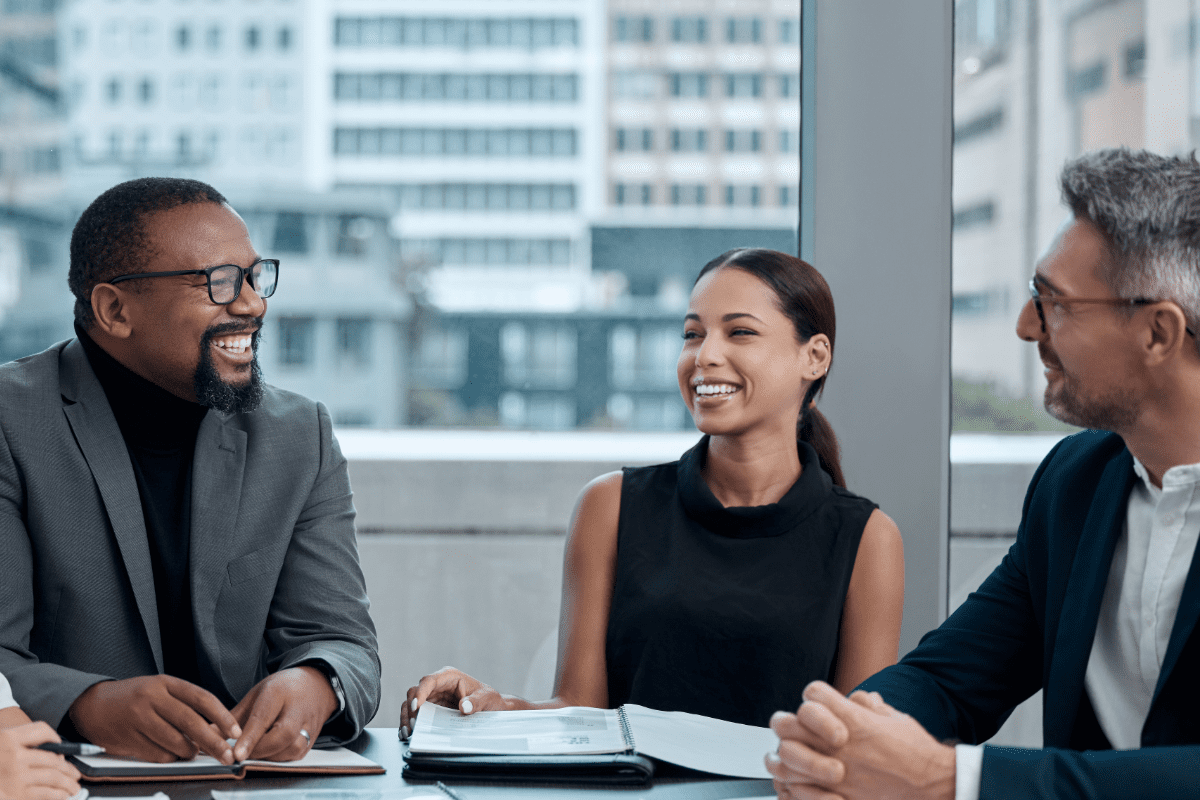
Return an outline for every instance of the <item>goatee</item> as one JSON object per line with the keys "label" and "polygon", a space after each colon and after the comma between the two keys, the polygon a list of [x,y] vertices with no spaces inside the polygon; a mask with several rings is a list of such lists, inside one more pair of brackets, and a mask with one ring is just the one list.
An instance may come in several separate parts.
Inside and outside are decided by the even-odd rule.
{"label": "goatee", "polygon": [[256,358],[262,319],[254,320],[255,327],[251,336],[251,348],[255,356],[250,365],[249,379],[244,384],[236,385],[224,381],[217,372],[212,356],[212,341],[215,337],[233,333],[246,333],[246,326],[232,323],[215,326],[205,331],[200,344],[200,357],[194,376],[194,386],[197,404],[228,414],[246,413],[256,410],[261,403],[264,395],[260,366]]}

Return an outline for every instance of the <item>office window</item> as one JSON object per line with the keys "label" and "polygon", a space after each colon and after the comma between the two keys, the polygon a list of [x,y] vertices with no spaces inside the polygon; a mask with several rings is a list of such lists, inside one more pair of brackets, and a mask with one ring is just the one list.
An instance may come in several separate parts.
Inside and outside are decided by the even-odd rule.
{"label": "office window", "polygon": [[516,392],[506,392],[500,399],[498,412],[501,424],[506,427],[519,428],[530,428],[540,430],[568,430],[576,425],[576,412],[575,405],[571,398],[559,395],[527,394]]}
{"label": "office window", "polygon": [[653,130],[648,128],[617,128],[614,133],[614,149],[620,152],[635,151],[653,151]]}
{"label": "office window", "polygon": [[797,152],[799,140],[799,131],[787,130],[783,130],[779,132],[779,149],[780,153],[788,154]]}
{"label": "office window", "polygon": [[565,266],[571,264],[571,240],[566,238],[536,238],[514,237],[478,238],[474,237],[449,237],[434,239],[421,239],[407,238],[400,241],[401,257],[431,263],[457,265],[546,266]]}
{"label": "office window", "polygon": [[544,324],[529,324],[518,322],[510,322],[501,327],[500,338],[504,380],[507,385],[517,388],[569,388],[575,385],[577,340],[575,329],[566,325]]}
{"label": "office window", "polygon": [[1146,59],[1146,43],[1144,39],[1128,45],[1124,52],[1124,75],[1127,80],[1140,80],[1145,77]]}
{"label": "office window", "polygon": [[700,16],[687,16],[685,17],[677,17],[672,20],[672,41],[683,43],[703,43],[707,41],[707,18]]}
{"label": "office window", "polygon": [[261,35],[260,30],[257,26],[249,26],[245,32],[245,46],[248,51],[254,52],[259,48]]}
{"label": "office window", "polygon": [[757,98],[762,96],[763,75],[759,73],[732,73],[724,76],[726,96],[732,98]]}
{"label": "office window", "polygon": [[288,26],[283,26],[279,28],[277,35],[277,45],[279,50],[286,51],[290,50],[293,42],[293,36],[292,29]]}
{"label": "office window", "polygon": [[707,152],[707,129],[672,129],[671,134],[671,150],[677,152]]}
{"label": "office window", "polygon": [[797,44],[799,40],[799,21],[795,19],[785,19],[779,21],[779,27],[778,40],[780,44]]}
{"label": "office window", "polygon": [[371,362],[372,328],[373,324],[370,318],[355,317],[337,318],[335,324],[336,348],[339,365],[362,368],[370,366]]}
{"label": "office window", "polygon": [[671,389],[676,386],[676,365],[681,348],[681,326],[649,326],[617,325],[610,332],[609,345],[610,380],[615,388],[626,390]]}
{"label": "office window", "polygon": [[306,215],[300,212],[288,211],[280,211],[276,217],[272,249],[272,253],[291,253],[302,254],[307,253],[309,249],[307,225],[308,221]]}
{"label": "office window", "polygon": [[416,384],[425,388],[456,389],[466,383],[468,372],[468,336],[465,330],[458,328],[427,327],[420,332],[413,360],[413,377]]}
{"label": "office window", "polygon": [[652,17],[646,16],[617,16],[613,22],[613,41],[627,43],[648,43],[653,41],[654,35],[654,21]]}
{"label": "office window", "polygon": [[761,199],[761,188],[756,185],[726,185],[725,190],[725,204],[732,207],[736,206],[743,207],[759,207]]}
{"label": "office window", "polygon": [[726,19],[726,42],[731,43],[743,44],[761,42],[762,36],[762,19],[755,17],[740,17]]}
{"label": "office window", "polygon": [[38,147],[29,149],[27,159],[28,167],[31,172],[41,174],[58,173],[61,168],[61,162],[59,150],[53,147]]}
{"label": "office window", "polygon": [[794,206],[798,205],[798,191],[795,187],[787,186],[781,186],[779,189],[779,206],[782,207]]}
{"label": "office window", "polygon": [[285,366],[299,367],[311,365],[314,359],[315,320],[310,317],[279,317],[279,362]]}
{"label": "office window", "polygon": [[1004,110],[1001,106],[987,111],[954,126],[954,146],[959,146],[974,139],[982,137],[1000,129],[1004,120]]}
{"label": "office window", "polygon": [[369,251],[370,242],[375,230],[375,222],[369,218],[355,215],[338,215],[337,220],[337,229],[335,251],[337,255],[361,258],[367,255]]}
{"label": "office window", "polygon": [[783,74],[778,76],[779,94],[780,98],[798,98],[800,93],[800,75]]}
{"label": "office window", "polygon": [[122,85],[120,79],[116,78],[110,78],[106,85],[106,96],[109,103],[114,105],[120,102],[121,92]]}
{"label": "office window", "polygon": [[953,227],[956,232],[960,230],[987,226],[994,222],[995,216],[995,203],[991,200],[956,209],[953,214]]}
{"label": "office window", "polygon": [[672,205],[681,206],[702,206],[706,204],[706,186],[702,184],[672,184],[671,189],[671,199]]}
{"label": "office window", "polygon": [[725,152],[760,152],[762,132],[757,130],[726,130],[725,135]]}
{"label": "office window", "polygon": [[154,82],[149,78],[143,78],[139,83],[138,93],[140,102],[144,105],[148,105],[154,102]]}
{"label": "office window", "polygon": [[175,38],[177,49],[181,51],[186,51],[190,47],[191,39],[191,29],[187,26],[182,24],[176,31]]}
{"label": "office window", "polygon": [[578,78],[576,74],[493,73],[475,74],[452,73],[337,73],[334,79],[334,98],[339,101],[374,102],[490,102],[570,103],[578,100]]}
{"label": "office window", "polygon": [[707,97],[709,90],[709,74],[701,72],[676,72],[669,75],[670,89],[672,97],[689,98],[700,98]]}
{"label": "office window", "polygon": [[691,420],[678,393],[653,395],[640,394],[635,395],[622,392],[611,395],[606,405],[606,413],[615,427],[632,430],[673,430],[686,429]]}
{"label": "office window", "polygon": [[[662,78],[659,73],[647,70],[621,70],[611,73],[611,85],[614,98],[645,100],[655,99],[659,95]],[[671,78],[672,94],[679,96],[681,84]],[[707,76],[702,76],[706,86]]]}
{"label": "office window", "polygon": [[209,52],[215,53],[220,51],[222,42],[221,27],[214,25],[208,28],[206,32],[205,39],[206,47]]}

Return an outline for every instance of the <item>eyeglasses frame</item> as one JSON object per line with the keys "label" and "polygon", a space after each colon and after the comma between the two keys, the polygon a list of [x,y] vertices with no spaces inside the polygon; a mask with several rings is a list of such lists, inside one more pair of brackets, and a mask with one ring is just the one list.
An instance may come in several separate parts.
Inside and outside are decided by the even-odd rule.
{"label": "eyeglasses frame", "polygon": [[[110,285],[133,279],[155,277],[171,277],[189,275],[206,275],[206,286],[210,301],[217,305],[228,305],[238,300],[243,284],[250,283],[253,290],[259,291],[250,280],[250,271],[260,264],[274,263],[276,275],[276,282],[269,294],[259,294],[260,298],[265,299],[273,295],[278,285],[278,279],[280,264],[279,259],[269,258],[260,258],[246,268],[236,264],[227,264],[217,265],[202,269],[168,271],[130,274],[118,276],[108,281]],[[237,286],[235,288],[233,297],[225,303],[218,302],[213,298],[211,276],[215,271],[233,266],[239,270]]]}
{"label": "eyeglasses frame", "polygon": [[[1091,298],[1061,297],[1045,295],[1039,292],[1037,285],[1037,275],[1029,279],[1028,287],[1033,304],[1041,325],[1042,331],[1046,332],[1046,324],[1045,313],[1042,305],[1043,301],[1063,305],[1074,303],[1105,305],[1116,307],[1137,307],[1166,301],[1143,298],[1128,299],[1124,298]],[[1188,335],[1195,337],[1195,333],[1190,326],[1184,326]]]}

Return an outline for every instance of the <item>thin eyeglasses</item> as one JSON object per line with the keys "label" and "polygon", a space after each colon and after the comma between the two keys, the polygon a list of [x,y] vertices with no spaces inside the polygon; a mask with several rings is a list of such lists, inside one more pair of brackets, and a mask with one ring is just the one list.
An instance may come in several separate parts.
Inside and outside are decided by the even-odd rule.
{"label": "thin eyeglasses", "polygon": [[[1041,294],[1037,285],[1038,278],[1035,276],[1029,280],[1028,288],[1043,331],[1046,331],[1046,321],[1043,303],[1052,303],[1058,305],[1066,305],[1072,303],[1097,304],[1118,307],[1124,306],[1135,307],[1152,304],[1165,301],[1142,298],[1129,299],[1121,298],[1087,298],[1065,297],[1046,295]],[[1189,335],[1194,337],[1195,333],[1189,325],[1185,329]]]}

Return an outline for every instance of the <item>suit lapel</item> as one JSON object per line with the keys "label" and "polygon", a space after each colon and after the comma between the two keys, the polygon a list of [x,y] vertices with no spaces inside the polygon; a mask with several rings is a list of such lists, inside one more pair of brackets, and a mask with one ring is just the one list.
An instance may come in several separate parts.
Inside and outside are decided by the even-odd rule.
{"label": "suit lapel", "polygon": [[202,422],[198,433],[193,461],[190,551],[193,612],[201,642],[220,670],[215,629],[215,609],[224,581],[228,563],[237,553],[232,549],[242,494],[242,484],[246,458],[247,433],[236,425],[236,418],[210,410]]}
{"label": "suit lapel", "polygon": [[1185,582],[1175,620],[1164,657],[1151,706],[1152,710],[1148,717],[1152,716],[1154,706],[1165,683],[1176,663],[1200,616],[1200,545],[1194,551],[1187,578]]}
{"label": "suit lapel", "polygon": [[[1119,456],[1111,460],[1104,470],[1098,483],[1091,506],[1082,527],[1065,592],[1045,691],[1046,705],[1045,710],[1047,742],[1065,743],[1069,741],[1083,688],[1084,678],[1115,547],[1124,525],[1127,500],[1135,477],[1129,452],[1124,449]],[[1060,513],[1067,513],[1078,505],[1067,504],[1070,508]]]}
{"label": "suit lapel", "polygon": [[78,341],[73,341],[64,350],[61,359],[64,412],[77,442],[96,482],[123,561],[158,670],[164,669],[152,565],[140,498],[128,451],[102,387],[87,361],[85,352]]}

